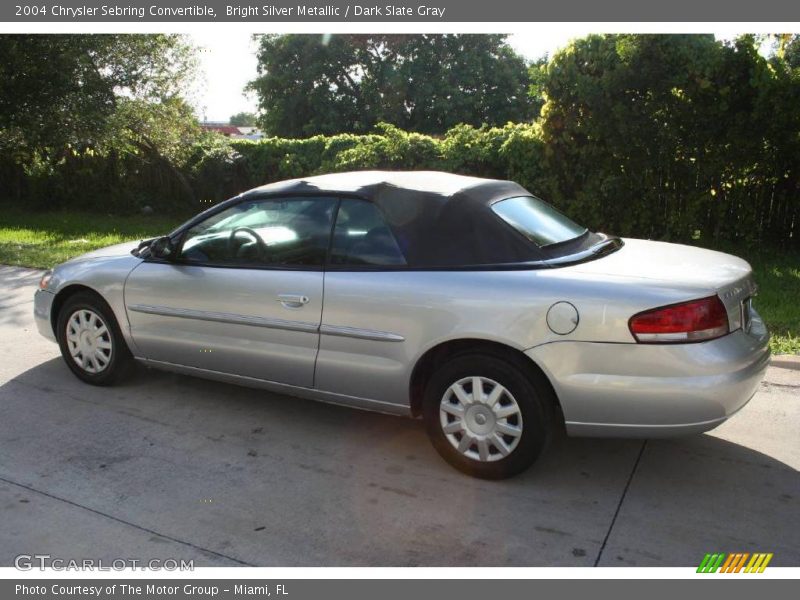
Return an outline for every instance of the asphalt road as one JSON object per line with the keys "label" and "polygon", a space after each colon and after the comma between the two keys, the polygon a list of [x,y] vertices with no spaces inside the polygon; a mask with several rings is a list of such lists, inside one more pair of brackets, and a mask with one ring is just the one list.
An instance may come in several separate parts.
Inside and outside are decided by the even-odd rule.
{"label": "asphalt road", "polygon": [[196,566],[426,566],[563,565],[696,566],[706,552],[774,552],[773,565],[800,566],[800,370],[771,367],[758,394],[735,418],[709,434],[664,441],[557,439],[533,469],[510,481],[490,482],[466,478],[443,463],[430,446],[419,421],[366,413],[142,368],[129,382],[114,388],[96,388],[79,382],[62,362],[56,346],[38,335],[32,320],[32,297],[40,272],[0,266],[0,566],[12,566],[15,555],[47,553],[59,558],[193,558]]}

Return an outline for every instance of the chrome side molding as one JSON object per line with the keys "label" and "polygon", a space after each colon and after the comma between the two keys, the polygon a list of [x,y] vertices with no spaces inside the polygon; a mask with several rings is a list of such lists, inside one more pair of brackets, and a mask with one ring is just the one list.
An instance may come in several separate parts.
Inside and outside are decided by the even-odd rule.
{"label": "chrome side molding", "polygon": [[321,334],[335,336],[369,340],[392,342],[401,342],[406,341],[404,337],[395,333],[366,329],[342,326],[335,326],[322,324],[319,329]]}
{"label": "chrome side molding", "polygon": [[313,333],[318,332],[318,325],[314,323],[299,321],[276,319],[228,313],[192,310],[161,306],[136,304],[128,306],[129,311],[172,317],[244,325]]}
{"label": "chrome side molding", "polygon": [[163,316],[244,325],[313,333],[335,336],[376,341],[393,342],[402,342],[406,340],[403,336],[389,332],[343,326],[319,325],[310,322],[286,320],[219,312],[202,311],[161,306],[138,304],[127,306],[130,311]]}

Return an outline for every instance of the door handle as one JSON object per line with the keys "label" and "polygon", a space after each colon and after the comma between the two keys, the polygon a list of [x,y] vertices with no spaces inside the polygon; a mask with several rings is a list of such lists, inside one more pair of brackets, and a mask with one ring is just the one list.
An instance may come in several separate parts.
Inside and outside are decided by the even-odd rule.
{"label": "door handle", "polygon": [[284,307],[291,308],[299,308],[306,304],[310,301],[309,297],[301,294],[279,294],[277,299]]}

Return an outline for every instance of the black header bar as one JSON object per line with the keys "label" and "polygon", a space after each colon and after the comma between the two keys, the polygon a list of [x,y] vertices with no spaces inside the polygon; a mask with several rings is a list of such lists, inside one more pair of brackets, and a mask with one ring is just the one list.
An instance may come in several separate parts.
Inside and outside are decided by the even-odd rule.
{"label": "black header bar", "polygon": [[3,22],[314,22],[425,22],[434,23],[477,22],[800,22],[800,2],[793,0],[672,0],[668,2],[648,0],[495,0],[398,0],[394,2],[338,0],[315,1],[275,0],[232,2],[224,0],[47,0],[41,1],[14,0],[0,4],[0,17]]}

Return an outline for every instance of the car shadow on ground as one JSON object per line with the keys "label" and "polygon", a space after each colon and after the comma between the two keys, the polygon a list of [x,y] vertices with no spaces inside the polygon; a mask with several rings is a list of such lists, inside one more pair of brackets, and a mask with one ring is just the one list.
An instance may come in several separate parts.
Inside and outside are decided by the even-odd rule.
{"label": "car shadow on ground", "polygon": [[0,424],[0,477],[252,564],[262,566],[327,565],[465,565],[626,565],[692,566],[707,552],[775,552],[774,564],[796,565],[800,561],[799,478],[797,470],[763,453],[707,434],[662,441],[571,439],[560,433],[534,467],[517,478],[496,482],[474,479],[454,471],[439,458],[429,444],[420,421],[353,410],[230,385],[141,368],[123,384],[105,389],[81,384],[57,358],[22,373],[0,387],[0,405],[5,416]]}

